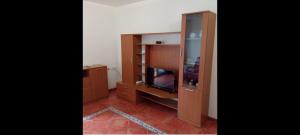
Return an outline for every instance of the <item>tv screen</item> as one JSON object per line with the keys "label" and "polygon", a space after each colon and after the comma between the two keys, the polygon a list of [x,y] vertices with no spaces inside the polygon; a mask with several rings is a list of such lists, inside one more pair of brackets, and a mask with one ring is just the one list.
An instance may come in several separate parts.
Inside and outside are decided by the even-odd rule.
{"label": "tv screen", "polygon": [[176,90],[176,80],[175,73],[174,71],[158,68],[147,68],[147,84],[153,87],[154,87],[171,92],[175,92]]}

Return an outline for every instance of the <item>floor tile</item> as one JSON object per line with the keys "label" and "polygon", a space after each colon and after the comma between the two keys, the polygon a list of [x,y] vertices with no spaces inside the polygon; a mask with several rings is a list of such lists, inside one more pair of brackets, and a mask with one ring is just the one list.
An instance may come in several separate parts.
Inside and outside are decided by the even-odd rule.
{"label": "floor tile", "polygon": [[128,128],[127,133],[130,134],[146,134],[149,132],[144,128],[140,127],[137,127],[133,128]]}
{"label": "floor tile", "polygon": [[[147,101],[137,104],[133,104],[117,97],[116,91],[111,91],[108,98],[103,99],[89,103],[84,105],[83,110],[84,116],[97,112],[109,106],[113,106],[117,109],[137,118],[154,127],[169,134],[217,134],[217,121],[212,119],[208,119],[203,125],[201,129],[178,119],[177,116],[177,110],[172,109],[149,101]],[[133,122],[122,116],[111,111],[106,111],[91,119],[83,122],[83,133],[86,134],[149,134],[153,134],[152,132],[141,126]]]}

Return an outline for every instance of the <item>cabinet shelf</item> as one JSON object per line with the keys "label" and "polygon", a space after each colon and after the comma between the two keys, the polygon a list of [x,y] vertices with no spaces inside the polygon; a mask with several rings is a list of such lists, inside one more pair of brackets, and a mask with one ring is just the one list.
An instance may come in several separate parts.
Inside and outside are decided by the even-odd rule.
{"label": "cabinet shelf", "polygon": [[164,106],[166,106],[170,108],[175,109],[177,110],[178,106],[178,102],[174,100],[167,99],[163,99],[158,97],[147,94],[146,96],[146,94],[141,96],[141,97],[145,99],[149,100],[156,103],[160,104]]}
{"label": "cabinet shelf", "polygon": [[178,98],[178,93],[171,93],[158,89],[150,87],[144,84],[138,84],[140,85],[136,85],[136,90],[146,93],[150,94],[154,96],[156,96],[160,98],[164,98],[173,99],[177,100],[175,99]]}
{"label": "cabinet shelf", "polygon": [[140,84],[136,85],[136,90],[139,91],[139,95],[144,99],[157,103],[170,108],[175,109],[177,110],[178,106],[178,93],[171,93],[161,90],[154,88],[146,86],[148,85],[143,84]]}
{"label": "cabinet shelf", "polygon": [[153,45],[164,46],[179,46],[181,44],[138,44],[141,45],[148,45],[146,46],[150,45],[149,46]]}
{"label": "cabinet shelf", "polygon": [[195,41],[200,40],[201,40],[201,38],[186,38],[186,40],[191,41],[197,40]]}

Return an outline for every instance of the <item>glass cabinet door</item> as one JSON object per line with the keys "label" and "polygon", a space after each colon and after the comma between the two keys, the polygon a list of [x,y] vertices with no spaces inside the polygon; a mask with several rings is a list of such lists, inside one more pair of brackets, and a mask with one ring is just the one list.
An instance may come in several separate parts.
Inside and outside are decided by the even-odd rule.
{"label": "glass cabinet door", "polygon": [[185,36],[184,53],[183,78],[183,82],[182,82],[184,87],[188,87],[190,89],[197,89],[195,88],[199,85],[198,82],[199,72],[200,56],[201,45],[202,33],[202,14],[190,14],[186,16],[186,23]]}

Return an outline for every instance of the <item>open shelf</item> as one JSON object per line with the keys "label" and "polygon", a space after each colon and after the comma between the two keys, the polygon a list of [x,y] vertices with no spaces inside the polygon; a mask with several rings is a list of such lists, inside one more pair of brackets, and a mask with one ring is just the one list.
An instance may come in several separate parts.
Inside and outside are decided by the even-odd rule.
{"label": "open shelf", "polygon": [[166,46],[177,46],[178,45],[179,46],[181,44],[138,44],[141,45],[151,45],[149,46],[153,45]]}
{"label": "open shelf", "polygon": [[162,105],[164,106],[168,106],[166,107],[172,108],[177,110],[178,106],[178,102],[174,100],[160,98],[149,94],[141,94],[142,99],[143,98]]}
{"label": "open shelf", "polygon": [[178,93],[169,93],[169,92],[154,88],[148,86],[144,84],[140,84],[136,85],[136,90],[146,93],[147,93],[160,98],[172,99],[176,98],[174,99],[178,98]]}

